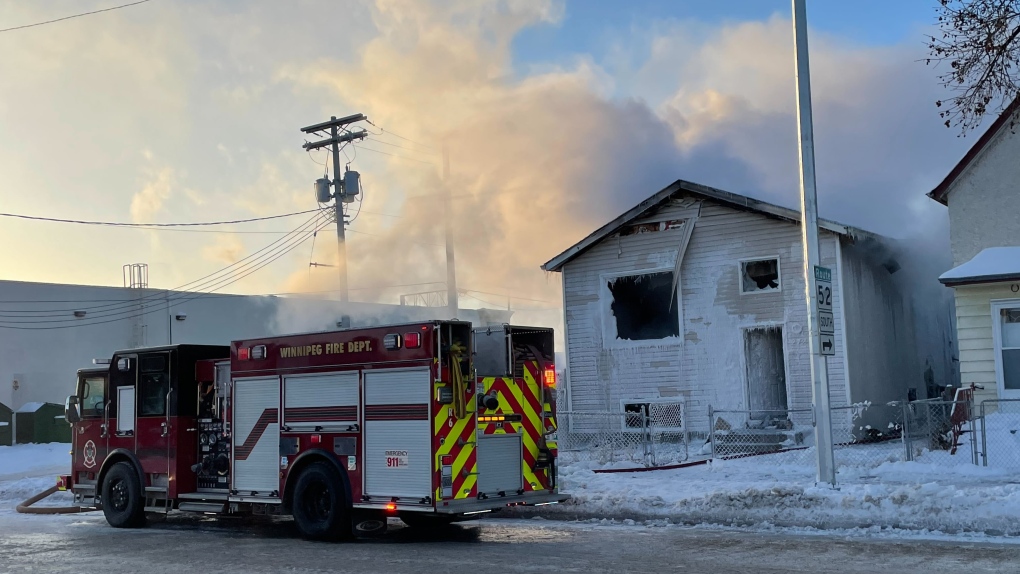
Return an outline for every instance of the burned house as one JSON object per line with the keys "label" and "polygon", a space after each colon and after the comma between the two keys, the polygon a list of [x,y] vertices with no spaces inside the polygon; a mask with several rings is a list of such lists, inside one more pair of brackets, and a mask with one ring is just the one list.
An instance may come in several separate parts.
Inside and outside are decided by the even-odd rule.
{"label": "burned house", "polygon": [[[565,409],[576,411],[626,411],[646,402],[686,402],[690,428],[706,427],[708,409],[771,410],[810,408],[812,397],[802,243],[798,212],[724,191],[680,180],[640,203],[543,265],[544,270],[562,273],[567,361]],[[921,316],[931,307],[912,301],[897,275],[900,268],[889,241],[865,231],[829,221],[820,220],[821,265],[831,268],[835,355],[828,358],[832,405],[846,405],[861,401],[882,402],[907,398],[909,393],[924,399],[925,338],[916,336],[918,329],[951,331],[951,326],[929,329]]]}

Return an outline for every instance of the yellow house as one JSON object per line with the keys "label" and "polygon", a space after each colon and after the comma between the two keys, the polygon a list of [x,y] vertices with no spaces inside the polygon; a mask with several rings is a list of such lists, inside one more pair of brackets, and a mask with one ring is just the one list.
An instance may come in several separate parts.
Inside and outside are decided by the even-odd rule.
{"label": "yellow house", "polygon": [[961,380],[964,387],[972,383],[985,387],[978,399],[1020,399],[1020,216],[1020,137],[1015,131],[1020,128],[1020,99],[1016,99],[996,120],[929,196],[948,207],[954,268],[943,274],[939,281],[955,290],[955,294]]}

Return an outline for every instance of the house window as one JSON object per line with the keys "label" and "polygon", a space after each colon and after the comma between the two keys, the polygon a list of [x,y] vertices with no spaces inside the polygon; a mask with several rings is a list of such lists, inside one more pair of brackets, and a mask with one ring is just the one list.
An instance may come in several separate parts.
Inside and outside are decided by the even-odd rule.
{"label": "house window", "polygon": [[741,293],[754,293],[780,291],[781,287],[779,260],[775,258],[740,261]]}
{"label": "house window", "polygon": [[1005,390],[1020,390],[1020,308],[1008,308],[1000,310],[1001,322],[1001,354],[1003,386]]}
{"label": "house window", "polygon": [[625,428],[634,428],[641,429],[647,426],[647,418],[650,404],[646,402],[628,402],[623,404],[624,422]]}
{"label": "house window", "polygon": [[655,273],[619,277],[608,280],[608,289],[612,297],[611,312],[616,322],[616,338],[623,340],[655,340],[679,336],[679,320],[678,305],[673,294],[673,272],[659,272]]}

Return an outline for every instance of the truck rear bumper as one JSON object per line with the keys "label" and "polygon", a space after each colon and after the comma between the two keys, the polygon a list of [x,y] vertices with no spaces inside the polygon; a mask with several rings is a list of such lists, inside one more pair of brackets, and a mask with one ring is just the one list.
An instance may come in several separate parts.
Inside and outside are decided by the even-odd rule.
{"label": "truck rear bumper", "polygon": [[522,506],[537,506],[561,503],[569,499],[569,495],[557,493],[529,493],[529,494],[481,499],[464,499],[452,501],[443,501],[437,504],[435,511],[438,514],[466,514],[500,510],[507,507]]}

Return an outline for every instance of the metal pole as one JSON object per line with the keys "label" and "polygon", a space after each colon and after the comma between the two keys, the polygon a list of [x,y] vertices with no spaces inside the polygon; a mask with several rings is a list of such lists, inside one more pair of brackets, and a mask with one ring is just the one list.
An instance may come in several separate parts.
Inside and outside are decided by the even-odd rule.
{"label": "metal pole", "polygon": [[815,301],[816,286],[814,269],[820,262],[819,249],[817,204],[809,66],[805,0],[792,0],[795,48],[799,146],[800,156],[800,179],[802,226],[802,239],[804,250],[804,274],[806,285],[806,296],[813,398],[816,420],[817,481],[835,485],[835,476],[827,360],[820,352],[818,336],[818,312]]}
{"label": "metal pole", "polygon": [[452,230],[453,226],[452,200],[449,179],[449,155],[447,146],[444,141],[442,148],[443,160],[443,177],[445,209],[445,239],[447,282],[447,298],[450,318],[457,318],[459,306],[457,286],[453,236]]}
{"label": "metal pole", "polygon": [[[338,261],[340,288],[340,302],[349,302],[348,290],[347,261],[345,238],[345,223],[343,209],[343,190],[341,178],[339,154],[339,144],[337,140],[338,132],[337,126],[333,125],[330,129],[332,141],[332,150],[334,169],[335,213],[337,227],[338,249]],[[337,117],[333,116],[330,121],[335,121]]]}

